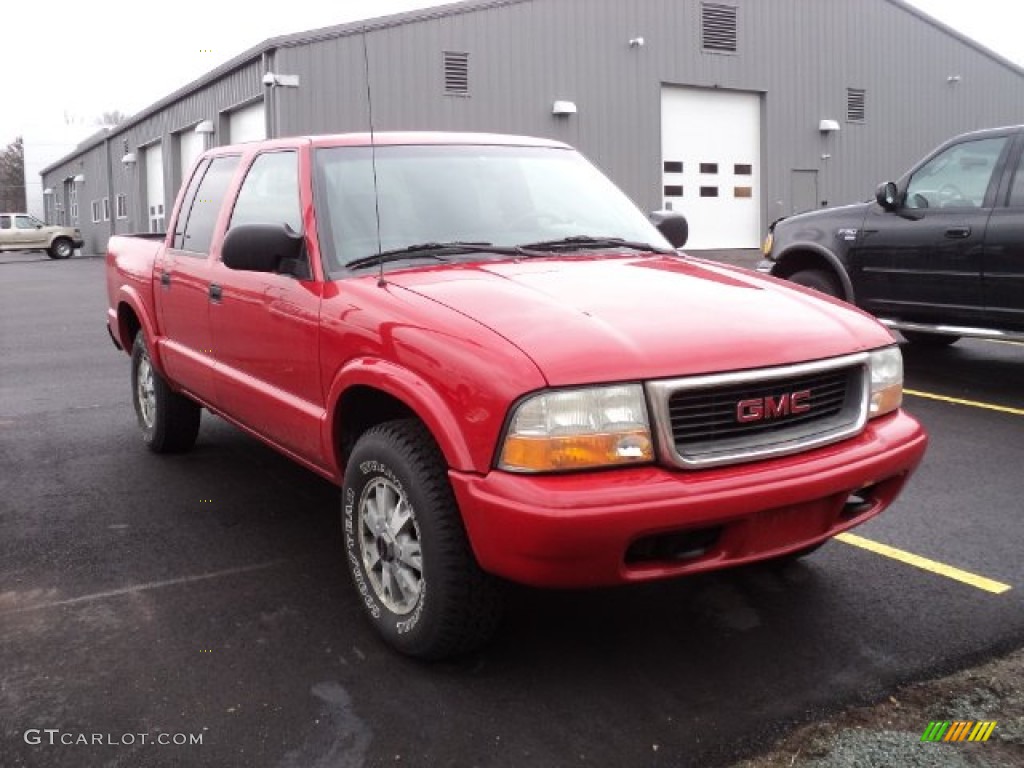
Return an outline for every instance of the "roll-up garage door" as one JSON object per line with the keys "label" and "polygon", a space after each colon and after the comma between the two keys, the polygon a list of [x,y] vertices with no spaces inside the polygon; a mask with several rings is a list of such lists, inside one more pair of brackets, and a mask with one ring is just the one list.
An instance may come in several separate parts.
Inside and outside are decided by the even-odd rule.
{"label": "roll-up garage door", "polygon": [[163,159],[162,146],[159,142],[143,149],[144,157],[145,181],[148,229],[149,232],[163,232],[165,228]]}
{"label": "roll-up garage door", "polygon": [[233,111],[229,113],[229,139],[232,144],[266,139],[264,103],[260,101]]}
{"label": "roll-up garage door", "polygon": [[666,208],[683,213],[688,218],[690,234],[686,249],[758,248],[762,234],[760,220],[760,96],[755,93],[667,86],[662,89],[663,199]]}

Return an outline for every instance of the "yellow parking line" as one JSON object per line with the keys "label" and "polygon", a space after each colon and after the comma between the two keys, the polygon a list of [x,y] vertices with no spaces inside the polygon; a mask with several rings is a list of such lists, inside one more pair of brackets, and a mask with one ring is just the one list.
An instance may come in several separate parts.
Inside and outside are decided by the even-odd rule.
{"label": "yellow parking line", "polygon": [[1024,409],[1010,407],[970,400],[945,396],[916,390],[904,389],[904,393],[911,396],[954,404],[967,406],[1010,414],[1020,416],[1024,416]]}
{"label": "yellow parking line", "polygon": [[835,538],[843,542],[927,571],[932,572],[994,594],[1001,594],[1012,589],[1010,585],[996,581],[886,545],[849,533],[840,533]]}

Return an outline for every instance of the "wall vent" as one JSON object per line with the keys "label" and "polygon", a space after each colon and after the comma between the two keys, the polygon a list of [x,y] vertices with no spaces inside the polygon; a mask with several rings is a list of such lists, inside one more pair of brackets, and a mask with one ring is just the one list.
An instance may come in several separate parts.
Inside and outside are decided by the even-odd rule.
{"label": "wall vent", "polygon": [[738,34],[737,23],[737,8],[733,6],[709,3],[702,3],[701,11],[702,46],[704,51],[731,53],[735,53],[737,49]]}
{"label": "wall vent", "polygon": [[443,57],[445,94],[469,96],[469,54],[464,52],[455,52],[445,51]]}
{"label": "wall vent", "polygon": [[853,123],[864,123],[866,115],[866,91],[862,89],[847,88],[847,121]]}

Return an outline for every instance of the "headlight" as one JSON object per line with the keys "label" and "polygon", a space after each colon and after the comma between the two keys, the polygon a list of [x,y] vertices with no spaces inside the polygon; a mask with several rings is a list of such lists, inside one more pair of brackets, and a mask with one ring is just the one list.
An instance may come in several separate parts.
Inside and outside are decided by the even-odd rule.
{"label": "headlight", "polygon": [[897,345],[870,352],[871,396],[869,414],[871,418],[889,413],[899,408],[902,402],[903,384],[903,366],[901,353]]}
{"label": "headlight", "polygon": [[549,472],[641,463],[652,461],[654,455],[646,404],[642,386],[637,384],[546,392],[531,397],[520,403],[513,414],[502,448],[499,463],[501,469],[517,472]]}
{"label": "headlight", "polygon": [[766,236],[763,242],[762,247],[762,252],[764,256],[768,257],[771,253],[773,245],[773,233],[769,232]]}

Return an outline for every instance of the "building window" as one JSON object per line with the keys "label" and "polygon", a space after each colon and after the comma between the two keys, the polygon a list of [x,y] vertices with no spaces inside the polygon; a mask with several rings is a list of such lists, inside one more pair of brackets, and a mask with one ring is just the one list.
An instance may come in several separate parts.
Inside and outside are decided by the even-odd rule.
{"label": "building window", "polygon": [[718,187],[709,186],[707,187],[700,187],[700,197],[705,198],[713,198],[719,196]]}
{"label": "building window", "polygon": [[100,200],[93,200],[91,204],[92,214],[92,222],[96,223],[100,221]]}
{"label": "building window", "polygon": [[709,3],[701,3],[701,21],[702,47],[705,52],[726,53],[736,53],[738,46],[738,30],[737,7],[728,5]]}
{"label": "building window", "polygon": [[734,174],[748,176],[753,175],[753,170],[751,164],[734,164]]}
{"label": "building window", "polygon": [[861,123],[865,122],[866,114],[866,91],[862,89],[847,88],[847,122],[854,123]]}
{"label": "building window", "polygon": [[122,194],[116,195],[116,219],[127,219],[127,206],[126,195]]}
{"label": "building window", "polygon": [[668,185],[664,187],[664,193],[665,197],[674,197],[681,198],[684,194],[684,188],[680,185]]}
{"label": "building window", "polygon": [[443,55],[444,79],[444,88],[446,94],[452,95],[469,96],[469,90],[468,53],[445,51]]}
{"label": "building window", "polygon": [[681,161],[664,161],[664,173],[684,173],[684,163]]}
{"label": "building window", "polygon": [[718,163],[700,163],[699,167],[701,174],[718,174]]}
{"label": "building window", "polygon": [[69,192],[69,210],[72,226],[77,226],[79,222],[78,193],[76,186],[72,183]]}
{"label": "building window", "polygon": [[110,221],[110,203],[108,197],[104,197],[102,201],[103,221]]}

